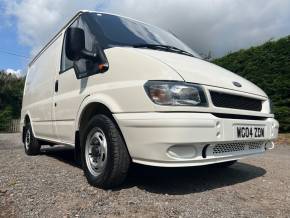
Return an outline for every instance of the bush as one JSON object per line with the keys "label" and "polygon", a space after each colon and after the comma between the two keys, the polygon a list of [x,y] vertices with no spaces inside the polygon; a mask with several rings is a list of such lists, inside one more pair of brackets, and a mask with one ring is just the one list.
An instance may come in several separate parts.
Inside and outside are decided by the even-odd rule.
{"label": "bush", "polygon": [[251,48],[246,50],[242,50],[235,52],[213,61],[216,64],[221,66],[246,78],[262,88],[268,95],[272,101],[275,115],[280,123],[280,132],[290,132],[290,35],[277,41],[270,41],[260,46]]}
{"label": "bush", "polygon": [[22,100],[23,91],[24,83],[24,78],[20,78],[14,75],[5,73],[4,71],[0,71],[0,131],[5,131],[8,123],[13,119],[18,119],[20,116]]}
{"label": "bush", "polygon": [[11,106],[8,106],[4,108],[4,109],[0,111],[0,132],[3,132],[8,129],[6,128],[8,127],[7,125],[12,119],[13,110],[12,110]]}

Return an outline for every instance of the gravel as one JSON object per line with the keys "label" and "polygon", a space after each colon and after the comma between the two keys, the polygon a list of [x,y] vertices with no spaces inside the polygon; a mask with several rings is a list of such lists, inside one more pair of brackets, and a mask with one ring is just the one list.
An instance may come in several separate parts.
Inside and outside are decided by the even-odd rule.
{"label": "gravel", "polygon": [[207,217],[211,216],[222,217],[290,217],[290,145],[279,145],[272,151],[268,152],[264,155],[243,160],[226,169],[219,169],[214,167],[176,168],[157,168],[134,165],[130,170],[128,178],[123,186],[118,189],[105,191],[88,185],[81,169],[73,160],[73,149],[64,146],[50,147],[43,147],[41,155],[32,157],[25,155],[22,143],[20,141],[20,134],[0,134],[0,217]]}

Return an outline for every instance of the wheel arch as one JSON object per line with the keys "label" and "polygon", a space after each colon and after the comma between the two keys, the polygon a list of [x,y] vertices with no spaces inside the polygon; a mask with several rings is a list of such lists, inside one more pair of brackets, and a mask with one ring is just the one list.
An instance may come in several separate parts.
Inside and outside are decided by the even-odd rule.
{"label": "wheel arch", "polygon": [[22,134],[22,141],[24,144],[24,137],[26,125],[29,123],[31,124],[32,133],[35,135],[34,129],[32,123],[31,116],[28,111],[27,114],[26,112],[23,119]]}
{"label": "wheel arch", "polygon": [[102,114],[107,116],[112,120],[116,127],[119,131],[121,136],[124,141],[129,155],[129,151],[127,146],[126,141],[120,128],[118,124],[113,115],[112,107],[110,107],[102,101],[92,100],[87,102],[87,104],[83,105],[79,111],[76,122],[75,131],[75,154],[77,157],[80,151],[80,131],[83,127],[94,115],[98,114]]}
{"label": "wheel arch", "polygon": [[80,106],[77,115],[75,123],[75,131],[79,131],[80,126],[85,117],[89,114],[86,114],[93,111],[97,112],[101,112],[105,111],[106,112],[112,116],[113,112],[120,112],[122,111],[118,103],[113,99],[109,96],[101,94],[96,95],[88,96],[83,100],[83,101]]}
{"label": "wheel arch", "polygon": [[99,114],[103,114],[108,116],[113,119],[115,119],[114,118],[111,111],[105,104],[98,102],[91,102],[85,106],[81,112],[79,117],[77,126],[77,130],[80,130],[94,115]]}
{"label": "wheel arch", "polygon": [[31,122],[30,119],[29,115],[27,113],[24,118],[24,125],[26,125]]}

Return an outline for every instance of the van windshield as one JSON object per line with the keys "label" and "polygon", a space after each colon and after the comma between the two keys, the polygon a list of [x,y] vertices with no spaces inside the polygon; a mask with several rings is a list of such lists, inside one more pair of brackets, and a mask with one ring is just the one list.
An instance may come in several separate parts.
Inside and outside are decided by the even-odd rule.
{"label": "van windshield", "polygon": [[196,57],[200,57],[199,55],[186,45],[180,40],[172,34],[168,32],[157,27],[140,22],[127,18],[120,17],[118,16],[100,13],[90,13],[86,20],[89,24],[89,28],[98,35],[98,40],[99,38],[101,44],[106,48],[121,46],[140,47],[144,47],[151,49],[165,50],[174,52],[175,51],[179,51],[179,53],[188,54]]}

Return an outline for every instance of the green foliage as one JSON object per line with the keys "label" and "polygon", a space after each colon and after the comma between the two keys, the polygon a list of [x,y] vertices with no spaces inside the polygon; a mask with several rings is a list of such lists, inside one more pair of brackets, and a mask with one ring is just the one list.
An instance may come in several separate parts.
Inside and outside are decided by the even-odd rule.
{"label": "green foliage", "polygon": [[13,111],[11,107],[12,106],[8,106],[4,108],[4,109],[0,111],[0,132],[4,132],[7,128],[7,125],[12,118]]}
{"label": "green foliage", "polygon": [[16,119],[20,117],[22,98],[24,83],[24,78],[19,78],[16,76],[11,74],[7,74],[3,71],[0,71],[0,131],[4,131],[6,127],[6,124],[12,119]]}
{"label": "green foliage", "polygon": [[290,132],[290,35],[277,41],[270,41],[260,46],[251,48],[246,50],[241,50],[237,52],[229,54],[219,59],[213,60],[214,63],[240,75],[246,78],[254,83],[264,90],[272,100],[275,115],[280,123],[280,131],[285,132]]}

